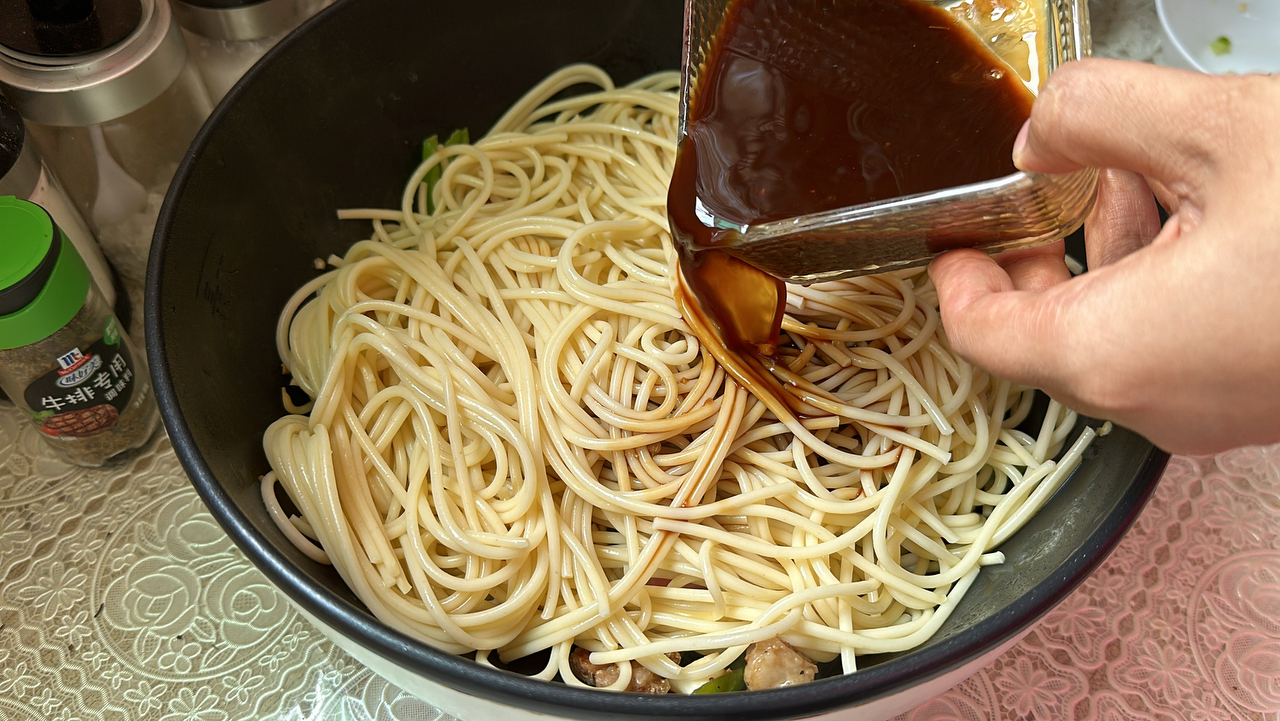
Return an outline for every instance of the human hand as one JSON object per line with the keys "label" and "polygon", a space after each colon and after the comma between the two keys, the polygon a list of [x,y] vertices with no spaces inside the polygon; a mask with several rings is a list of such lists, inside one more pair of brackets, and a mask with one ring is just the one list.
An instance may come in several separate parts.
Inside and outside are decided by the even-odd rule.
{"label": "human hand", "polygon": [[[1051,75],[1014,150],[1015,165],[1027,171],[1054,173],[1101,167],[1097,204],[1084,225],[1090,271],[1072,279],[1064,266],[1061,243],[993,258],[972,249],[945,253],[929,266],[939,293],[943,323],[955,351],[995,375],[1039,387],[1076,410],[1130,427],[1168,451],[1196,454],[1280,441],[1280,76],[1210,76],[1121,61],[1089,60],[1067,64]],[[1152,193],[1172,215],[1160,228]]]}

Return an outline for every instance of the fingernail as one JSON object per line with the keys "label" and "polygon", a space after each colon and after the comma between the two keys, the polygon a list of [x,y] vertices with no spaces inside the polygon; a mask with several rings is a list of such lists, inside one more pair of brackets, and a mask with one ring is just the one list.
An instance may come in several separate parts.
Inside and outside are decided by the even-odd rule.
{"label": "fingernail", "polygon": [[1029,132],[1030,120],[1028,119],[1022,126],[1016,137],[1012,152],[1012,159],[1014,164],[1018,169],[1022,169],[1022,163],[1026,148],[1027,140]]}

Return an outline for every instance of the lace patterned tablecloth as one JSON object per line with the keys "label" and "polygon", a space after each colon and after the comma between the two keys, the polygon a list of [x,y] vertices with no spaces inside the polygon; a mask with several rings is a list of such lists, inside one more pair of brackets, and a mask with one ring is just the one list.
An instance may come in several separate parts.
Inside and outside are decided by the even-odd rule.
{"label": "lace patterned tablecloth", "polygon": [[[451,718],[379,678],[331,644],[296,613],[231,543],[195,495],[162,433],[138,454],[99,471],[79,470],[52,457],[18,411],[0,404],[0,721],[106,719],[229,721],[233,719],[330,719],[420,721]],[[1254,719],[1280,721],[1280,451],[1279,447],[1236,450],[1213,458],[1175,458],[1142,517],[1101,569],[1013,649],[984,670],[903,718],[980,721],[1023,719]],[[1119,0],[1092,5],[1098,53],[1150,61],[1161,48],[1151,0]]]}

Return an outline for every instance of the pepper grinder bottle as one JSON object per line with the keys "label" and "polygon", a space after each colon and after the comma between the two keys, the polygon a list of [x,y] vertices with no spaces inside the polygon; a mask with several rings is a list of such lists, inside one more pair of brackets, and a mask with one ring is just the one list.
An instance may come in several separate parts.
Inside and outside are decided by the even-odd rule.
{"label": "pepper grinder bottle", "polygon": [[0,96],[0,196],[10,195],[33,202],[44,208],[76,247],[108,305],[115,307],[117,298],[112,273],[92,233],[80,213],[66,195],[57,179],[43,162],[37,150],[26,134],[22,120],[15,109]]}
{"label": "pepper grinder bottle", "polygon": [[158,415],[143,354],[139,353],[101,295],[77,250],[42,207],[8,195],[0,198],[0,312],[0,386],[38,429],[42,438],[73,463],[98,468],[110,458],[145,444],[157,427]]}
{"label": "pepper grinder bottle", "polygon": [[26,120],[27,129],[98,238],[100,245],[139,307],[148,251],[160,204],[179,163],[211,108],[203,82],[191,61],[181,32],[165,0],[11,0],[0,4],[0,90]]}
{"label": "pepper grinder bottle", "polygon": [[173,11],[186,36],[188,46],[203,77],[213,103],[218,103],[245,72],[272,47],[296,27],[327,4],[330,0],[172,0]]}

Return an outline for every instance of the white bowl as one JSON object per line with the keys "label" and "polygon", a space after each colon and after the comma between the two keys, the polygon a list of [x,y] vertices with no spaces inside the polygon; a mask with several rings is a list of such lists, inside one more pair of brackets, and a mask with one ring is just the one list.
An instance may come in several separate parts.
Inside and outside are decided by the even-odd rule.
{"label": "white bowl", "polygon": [[[1157,11],[1167,40],[1163,59],[1166,64],[1179,66],[1214,74],[1274,73],[1280,71],[1280,0],[1156,0]],[[1214,53],[1214,43],[1220,38],[1226,38],[1230,44],[1230,50],[1221,54]]]}

